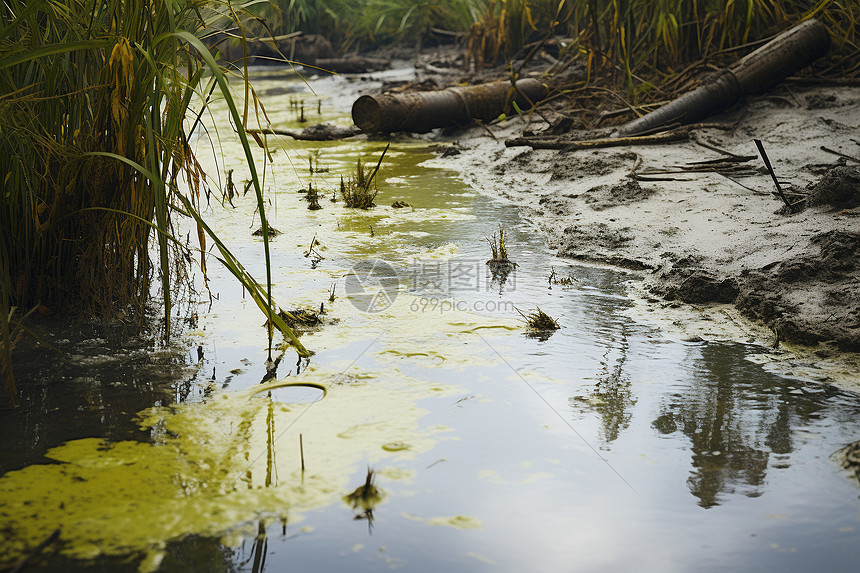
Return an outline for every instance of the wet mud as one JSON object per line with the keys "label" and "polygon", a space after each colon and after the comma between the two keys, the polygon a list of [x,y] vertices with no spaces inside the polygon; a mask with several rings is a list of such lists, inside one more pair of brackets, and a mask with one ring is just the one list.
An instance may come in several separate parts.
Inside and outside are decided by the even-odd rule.
{"label": "wet mud", "polygon": [[[445,160],[462,171],[473,186],[501,196],[517,204],[560,256],[641,271],[643,293],[655,303],[697,305],[732,304],[750,320],[771,330],[774,341],[814,346],[819,354],[860,350],[860,274],[857,225],[860,214],[860,170],[852,159],[860,155],[860,145],[854,136],[860,121],[860,104],[851,91],[838,88],[787,88],[783,86],[711,119],[731,127],[722,130],[704,129],[686,143],[579,151],[536,150],[515,148],[497,151],[492,166],[484,167],[489,148],[500,147],[476,129],[474,137],[458,139],[461,154]],[[786,210],[753,145],[753,139],[762,139],[784,189],[803,201],[799,208]],[[717,151],[755,157],[733,172],[693,169],[699,161],[720,159]],[[496,139],[516,137],[521,126],[496,127]],[[534,118],[529,130],[539,131]]]}

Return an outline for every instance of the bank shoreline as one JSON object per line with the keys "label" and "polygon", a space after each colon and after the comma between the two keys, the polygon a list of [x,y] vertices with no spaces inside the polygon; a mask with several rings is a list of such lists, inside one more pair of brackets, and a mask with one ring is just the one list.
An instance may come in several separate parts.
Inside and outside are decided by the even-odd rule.
{"label": "bank shoreline", "polygon": [[[666,335],[683,341],[714,340],[754,344],[763,349],[763,361],[778,365],[779,371],[860,390],[860,226],[860,165],[834,153],[860,158],[860,97],[852,87],[803,85],[789,81],[707,120],[722,127],[695,130],[687,141],[564,152],[504,144],[527,133],[539,135],[550,127],[539,114],[463,129],[434,131],[417,136],[440,149],[433,165],[454,170],[479,193],[511,202],[559,256],[588,264],[606,265],[630,271],[636,318],[656,324]],[[457,58],[451,48],[390,54],[393,68],[384,72],[339,77],[338,100],[395,90],[505,79],[486,71],[476,76],[449,64]],[[785,209],[753,140],[761,140],[784,190],[810,194],[812,204],[796,213]],[[748,157],[733,169],[711,169],[694,163],[731,157]],[[566,111],[558,107],[546,114],[550,118]],[[539,67],[530,74],[541,78]]]}
{"label": "bank shoreline", "polygon": [[[478,128],[432,138],[456,149],[437,164],[457,170],[479,192],[504,198],[517,206],[560,257],[629,269],[642,280],[634,282],[640,304],[637,314],[684,340],[713,339],[760,344],[774,360],[795,373],[799,364],[821,371],[811,375],[821,381],[841,380],[842,384],[860,390],[856,374],[860,348],[860,209],[858,205],[860,173],[855,164],[831,152],[860,156],[860,99],[851,88],[792,87],[784,85],[769,93],[752,98],[712,120],[730,128],[698,130],[689,141],[651,146],[634,146],[569,152],[505,146],[504,141],[522,134],[524,123],[518,118],[501,125]],[[785,208],[752,140],[761,139],[784,188],[809,194],[811,205],[794,214]],[[724,158],[716,149],[739,156],[756,156],[735,173],[683,170],[695,162]],[[533,119],[528,130],[540,131],[540,119]]]}

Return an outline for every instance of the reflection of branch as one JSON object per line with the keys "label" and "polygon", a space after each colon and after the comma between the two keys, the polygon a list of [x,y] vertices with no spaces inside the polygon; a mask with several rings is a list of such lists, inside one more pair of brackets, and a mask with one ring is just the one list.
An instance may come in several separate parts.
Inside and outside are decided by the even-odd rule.
{"label": "reflection of branch", "polygon": [[626,411],[627,407],[634,405],[636,401],[632,396],[629,378],[624,376],[624,366],[626,362],[629,345],[626,326],[622,325],[622,329],[619,350],[620,355],[611,370],[608,358],[611,348],[604,356],[604,376],[598,377],[595,394],[601,398],[595,409],[601,416],[603,423],[606,442],[617,440],[620,429],[625,429],[629,426],[631,414]]}
{"label": "reflection of branch", "polygon": [[735,365],[736,356],[726,355],[726,347],[708,346],[702,348],[696,367],[698,374],[688,390],[675,393],[662,404],[660,416],[652,422],[652,427],[662,434],[682,433],[688,438],[692,467],[686,484],[700,507],[709,508],[719,505],[724,495],[737,492],[752,497],[759,495],[766,478],[771,453],[786,454],[792,452],[791,425],[796,420],[807,420],[810,413],[802,398],[793,398],[785,386],[776,392],[773,379],[754,372],[739,370]]}
{"label": "reflection of branch", "polygon": [[61,531],[58,527],[46,538],[25,556],[21,558],[18,562],[10,571],[10,573],[18,573],[23,570],[30,561],[39,554],[47,547],[59,538]]}
{"label": "reflection of branch", "polygon": [[267,550],[267,537],[265,523],[261,520],[258,526],[258,534],[254,542],[252,551],[254,556],[254,561],[252,567],[252,573],[262,573],[265,569],[265,562]]}
{"label": "reflection of branch", "polygon": [[617,343],[617,350],[620,354],[612,365],[610,356],[616,348],[615,346],[608,346],[600,363],[602,368],[597,375],[597,381],[592,392],[587,396],[575,396],[570,400],[582,403],[583,407],[581,411],[587,409],[595,412],[600,416],[603,427],[604,440],[608,443],[617,439],[621,430],[625,429],[629,426],[632,414],[627,410],[636,403],[631,390],[631,382],[624,372],[629,344],[626,324],[622,324],[619,341],[612,337],[611,342]]}

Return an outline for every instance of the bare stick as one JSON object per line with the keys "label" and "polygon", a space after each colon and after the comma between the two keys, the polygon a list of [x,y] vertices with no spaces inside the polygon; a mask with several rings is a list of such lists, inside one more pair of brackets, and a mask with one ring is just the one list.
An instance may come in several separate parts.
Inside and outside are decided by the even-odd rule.
{"label": "bare stick", "polygon": [[371,184],[373,179],[377,173],[380,167],[385,155],[388,150],[390,146],[390,141],[383,151],[375,168],[368,179],[364,190],[366,194]]}
{"label": "bare stick", "polygon": [[578,141],[518,138],[505,141],[507,147],[527,146],[537,149],[552,149],[566,151],[632,145],[655,144],[686,140],[689,136],[689,129],[680,129],[654,135],[634,137],[603,138]]}
{"label": "bare stick", "polygon": [[61,532],[59,528],[57,528],[46,538],[41,542],[27,555],[21,558],[10,571],[10,573],[20,573],[26,567],[27,563],[43,551],[48,546],[59,538]]}
{"label": "bare stick", "polygon": [[300,450],[301,466],[301,470],[303,474],[305,471],[305,464],[303,452],[303,443],[302,434],[300,434],[299,437]]}
{"label": "bare stick", "polygon": [[778,195],[789,209],[791,208],[791,204],[785,195],[782,189],[779,181],[772,167],[763,145],[761,141],[757,139],[753,139],[765,164],[774,182]]}
{"label": "bare stick", "polygon": [[844,159],[860,163],[860,159],[854,157],[829,148],[825,146],[820,146],[821,150],[834,155],[844,158]]}

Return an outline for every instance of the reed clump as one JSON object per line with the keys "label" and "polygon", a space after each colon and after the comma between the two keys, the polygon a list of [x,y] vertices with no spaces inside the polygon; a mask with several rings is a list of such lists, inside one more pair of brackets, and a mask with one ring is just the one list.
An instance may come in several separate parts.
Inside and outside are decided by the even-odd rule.
{"label": "reed clump", "polygon": [[375,206],[374,201],[378,193],[378,189],[376,185],[369,180],[365,166],[359,157],[354,174],[346,182],[341,176],[340,185],[340,194],[347,207],[354,208],[369,209]]}
{"label": "reed clump", "polygon": [[[10,367],[12,343],[23,328],[21,313],[37,307],[44,314],[103,318],[130,317],[143,327],[155,280],[164,309],[163,333],[170,334],[172,302],[183,292],[189,292],[192,273],[185,267],[194,249],[205,253],[207,240],[214,243],[227,267],[248,289],[257,304],[270,316],[275,312],[269,287],[261,287],[217,238],[199,215],[201,190],[208,195],[207,178],[188,142],[204,110],[191,108],[201,94],[218,89],[227,102],[233,125],[246,126],[248,113],[239,113],[223,72],[199,39],[212,19],[228,20],[236,17],[230,7],[201,0],[150,3],[139,0],[81,0],[71,3],[54,0],[9,0],[0,5],[0,127],[0,173],[4,174],[0,232],[0,334],[3,338],[0,368],[12,395],[15,389]],[[244,129],[238,129],[260,208],[268,268],[268,231],[261,188]],[[190,217],[197,226],[197,246],[173,233],[177,216]],[[289,329],[276,317],[279,327],[290,336]]]}
{"label": "reed clump", "polygon": [[548,331],[552,331],[560,329],[560,326],[557,321],[537,307],[536,309],[526,314],[516,308],[517,312],[525,319],[527,328],[533,331],[539,332]]}
{"label": "reed clump", "polygon": [[319,202],[319,191],[316,185],[309,181],[307,190],[305,192],[305,198],[308,203],[308,210],[318,210],[322,208]]}
{"label": "reed clump", "polygon": [[376,472],[372,468],[368,467],[364,484],[359,486],[353,491],[343,497],[343,500],[358,512],[357,518],[372,520],[374,508],[384,499],[384,493],[375,483]]}
{"label": "reed clump", "polygon": [[502,226],[500,223],[498,236],[494,233],[492,237],[486,239],[491,249],[491,258],[486,263],[493,271],[500,270],[509,270],[515,268],[517,264],[509,259],[505,239],[505,234]]}
{"label": "reed clump", "polygon": [[357,158],[356,167],[352,175],[345,181],[341,176],[340,185],[340,193],[347,207],[355,208],[368,209],[375,207],[374,201],[378,193],[378,188],[376,182],[376,176],[380,168],[385,155],[390,146],[388,143],[383,151],[374,169],[369,170],[360,157]]}
{"label": "reed clump", "polygon": [[641,92],[657,92],[658,83],[679,76],[690,79],[688,65],[695,64],[700,71],[706,63],[721,65],[720,59],[737,57],[736,48],[766,38],[812,16],[821,20],[829,27],[834,43],[834,53],[847,58],[845,65],[857,72],[859,4],[857,0],[750,0],[744,3],[721,0],[496,0],[270,0],[251,8],[260,19],[250,23],[251,33],[258,36],[299,32],[323,34],[344,51],[364,45],[397,42],[421,43],[446,38],[457,38],[464,47],[466,66],[494,66],[526,57],[546,40],[563,39],[552,47],[562,66],[569,57],[586,66],[589,79],[611,78]]}

